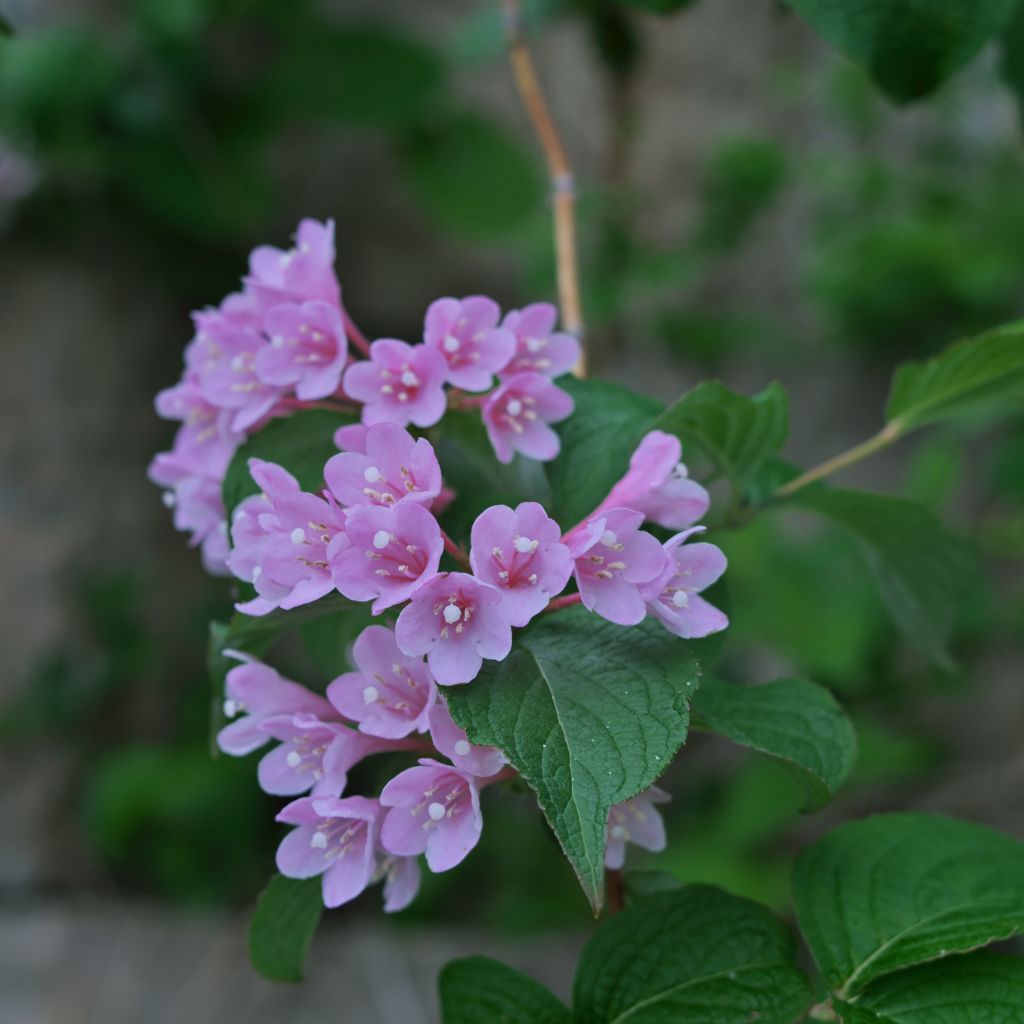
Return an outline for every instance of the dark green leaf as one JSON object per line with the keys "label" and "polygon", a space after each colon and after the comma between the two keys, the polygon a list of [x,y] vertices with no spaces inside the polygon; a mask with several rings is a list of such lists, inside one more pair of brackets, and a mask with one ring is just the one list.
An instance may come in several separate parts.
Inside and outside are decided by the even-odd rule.
{"label": "dark green leaf", "polygon": [[651,13],[666,15],[676,13],[692,5],[696,0],[620,0],[624,5]]}
{"label": "dark green leaf", "polygon": [[296,477],[304,491],[317,492],[323,487],[323,469],[327,460],[339,452],[332,438],[338,427],[356,421],[352,415],[323,409],[311,409],[297,412],[290,416],[273,420],[239,447],[229,466],[223,484],[224,503],[229,517],[238,503],[259,490],[249,473],[248,460],[253,457],[281,465]]}
{"label": "dark green leaf", "polygon": [[572,395],[576,404],[572,415],[557,426],[562,445],[560,456],[545,465],[552,492],[551,514],[566,530],[579,522],[600,503],[629,467],[629,460],[641,438],[649,430],[661,407],[657,401],[606,381],[565,378],[558,383]]}
{"label": "dark green leaf", "polygon": [[794,1024],[811,1001],[806,979],[794,963],[794,939],[780,921],[760,905],[707,886],[690,886],[637,904],[609,920],[583,950],[574,985],[574,1020],[579,1024],[680,1024],[749,1024]]}
{"label": "dark green leaf", "polygon": [[953,668],[947,647],[956,611],[972,578],[974,562],[969,548],[958,538],[951,534],[928,508],[913,501],[862,492],[811,487],[798,492],[790,501],[812,510],[847,529],[857,538],[878,584],[882,598],[894,620],[916,646],[942,667]]}
{"label": "dark green leaf", "polygon": [[666,892],[676,891],[681,888],[683,884],[677,876],[665,871],[643,870],[628,870],[623,873],[623,890],[626,905],[631,905],[642,900],[652,897],[657,897]]}
{"label": "dark green leaf", "polygon": [[414,133],[407,139],[400,152],[400,165],[403,175],[429,215],[443,228],[471,238],[489,239],[517,231],[531,215],[543,213],[543,191],[537,165],[515,137],[509,135],[491,121],[470,113],[453,114]]}
{"label": "dark green leaf", "polygon": [[878,980],[852,1002],[838,1001],[837,1007],[845,1024],[1006,1024],[1024,1024],[1024,962],[1021,958],[986,952],[978,952],[966,956],[950,958],[942,962],[921,965]]}
{"label": "dark green leaf", "polygon": [[296,112],[355,125],[388,129],[402,126],[414,121],[438,93],[443,81],[443,69],[436,53],[416,40],[381,24],[334,26],[314,17],[299,25],[299,36],[281,50],[281,59],[267,79],[272,85],[271,98],[288,112]]}
{"label": "dark green leaf", "polygon": [[739,686],[706,676],[693,699],[694,724],[701,723],[716,733],[775,758],[789,770],[804,791],[806,811],[816,810],[831,798],[849,775],[856,758],[856,735],[850,721],[828,691],[812,682],[800,679],[782,679],[761,686]]}
{"label": "dark green leaf", "polygon": [[443,1024],[552,1024],[570,1024],[571,1014],[545,987],[522,973],[486,957],[474,956],[449,962],[443,969],[439,981]]}
{"label": "dark green leaf", "polygon": [[710,381],[699,385],[661,413],[653,426],[680,437],[685,445],[693,443],[731,483],[738,492],[766,459],[777,454],[786,440],[789,430],[789,399],[781,385],[773,383],[752,398],[735,393],[716,381]]}
{"label": "dark green leaf", "polygon": [[897,102],[907,102],[926,95],[975,56],[989,39],[1001,31],[1017,5],[1017,0],[848,0],[786,0],[824,39],[850,59],[866,68],[885,92]]}
{"label": "dark green leaf", "polygon": [[1000,69],[1002,77],[1014,94],[1017,104],[1019,118],[1024,128],[1024,4],[1020,4],[1002,37]]}
{"label": "dark green leaf", "polygon": [[1024,394],[1024,322],[1017,322],[955,344],[928,361],[902,363],[894,375],[886,411],[886,418],[904,431],[929,423],[1005,406],[1008,410],[1019,411],[1021,398]]}
{"label": "dark green leaf", "polygon": [[906,967],[976,948],[1024,929],[1024,845],[989,828],[949,818],[920,814],[882,815],[841,826],[801,853],[795,867],[794,894],[801,930],[828,984],[845,1000],[853,997],[873,980]]}
{"label": "dark green leaf", "polygon": [[446,688],[449,710],[475,743],[501,747],[515,769],[537,794],[538,801],[596,910],[602,903],[607,818],[611,806],[644,791],[666,769],[686,736],[689,702],[700,670],[685,645],[656,624],[645,623],[628,629],[608,623],[578,607],[541,619],[518,636],[514,650],[503,663],[488,663],[472,685]]}
{"label": "dark green leaf", "polygon": [[249,939],[250,957],[254,967],[266,978],[277,981],[301,981],[305,957],[323,911],[320,877],[298,880],[274,875],[259,898],[250,925]]}

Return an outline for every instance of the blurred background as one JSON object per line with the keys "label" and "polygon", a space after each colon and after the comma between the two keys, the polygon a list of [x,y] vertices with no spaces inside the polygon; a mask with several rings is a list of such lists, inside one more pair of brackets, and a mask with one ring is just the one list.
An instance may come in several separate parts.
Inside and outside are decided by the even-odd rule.
{"label": "blurred background", "polygon": [[[335,218],[345,303],[368,334],[418,339],[426,306],[437,295],[492,294],[504,307],[554,297],[549,213],[542,165],[505,64],[496,0],[121,0],[0,0],[7,38],[0,39],[0,328],[2,579],[0,586],[0,1016],[7,1023],[315,1019],[330,1011],[351,1022],[434,1022],[436,972],[449,957],[483,951],[519,965],[563,994],[590,922],[583,897],[528,795],[509,792],[489,801],[482,844],[451,876],[432,876],[410,912],[385,920],[376,890],[322,924],[302,987],[272,986],[248,967],[245,933],[250,906],[272,870],[277,802],[257,790],[253,762],[210,758],[207,621],[231,612],[227,583],[206,577],[144,472],[174,430],[152,412],[153,394],[177,380],[193,311],[233,290],[254,244],[285,245],[300,217]],[[1018,113],[993,48],[931,100],[900,110],[773,0],[699,0],[673,19],[650,17],[610,0],[537,0],[527,5],[537,63],[579,178],[582,275],[594,370],[667,400],[709,376],[749,393],[778,377],[794,398],[789,459],[811,465],[876,431],[892,367],[1024,311],[1024,153]],[[810,819],[798,815],[799,791],[775,765],[698,735],[662,783],[671,793],[668,852],[632,863],[727,887],[789,913],[788,875],[795,850],[840,820],[887,808],[941,809],[1024,837],[1024,693],[1019,643],[1024,612],[1024,417],[993,435],[944,427],[852,471],[845,482],[926,500],[978,546],[988,570],[984,580],[964,580],[954,674],[933,669],[895,633],[850,540],[778,513],[719,539],[730,558],[731,627],[722,672],[740,681],[802,673],[833,689],[858,725],[861,764],[839,800]],[[314,686],[340,671],[326,638],[313,636],[281,666]]]}

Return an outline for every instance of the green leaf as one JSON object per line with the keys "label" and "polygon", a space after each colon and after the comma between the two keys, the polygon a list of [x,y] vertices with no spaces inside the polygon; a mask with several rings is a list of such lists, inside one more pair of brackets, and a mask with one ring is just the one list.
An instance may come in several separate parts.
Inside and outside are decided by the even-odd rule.
{"label": "green leaf", "polygon": [[954,1024],[1024,1024],[1024,961],[1020,958],[985,951],[912,968],[876,981],[853,1002],[838,1001],[836,1006],[846,1024]]}
{"label": "green leaf", "polygon": [[1003,79],[1014,94],[1017,104],[1019,118],[1024,127],[1024,4],[1020,4],[1004,33],[1001,42],[1000,72]]}
{"label": "green leaf", "polygon": [[685,445],[692,443],[710,460],[714,467],[728,478],[737,492],[768,458],[778,453],[787,438],[789,430],[789,401],[786,392],[776,381],[751,399],[732,391],[716,380],[700,384],[669,407],[655,420],[654,427],[679,436]]}
{"label": "green leaf", "polygon": [[545,466],[552,493],[551,515],[566,529],[578,523],[600,503],[629,467],[629,460],[641,438],[652,428],[652,421],[662,407],[657,401],[606,381],[565,378],[558,383],[574,397],[575,409],[571,416],[556,427],[561,439],[561,453]]}
{"label": "green leaf", "polygon": [[803,679],[782,679],[760,686],[739,686],[706,676],[693,699],[694,725],[703,724],[709,729],[738,743],[769,755],[786,767],[804,791],[804,810],[815,811],[829,800],[848,777],[856,759],[857,743],[853,726],[833,697],[822,687]]}
{"label": "green leaf", "polygon": [[893,379],[886,411],[887,421],[898,424],[901,432],[930,423],[1003,406],[1012,411],[1019,411],[1019,402],[1024,393],[1024,322],[1017,322],[955,344],[932,359],[922,362],[907,362],[898,367]]}
{"label": "green leaf", "polygon": [[991,38],[1001,31],[1017,5],[1017,0],[786,0],[829,44],[869,71],[883,91],[896,102],[906,102],[925,96],[974,57]]}
{"label": "green leaf", "polygon": [[620,0],[624,5],[650,13],[665,15],[675,14],[694,4],[695,0]]}
{"label": "green leaf", "polygon": [[707,886],[689,886],[634,905],[608,920],[583,950],[574,985],[574,1021],[578,1024],[675,1024],[683,1021],[694,1024],[793,1024],[811,1002],[807,980],[794,963],[794,940],[784,925],[762,906]]}
{"label": "green leaf", "polygon": [[522,973],[486,957],[474,956],[449,962],[442,971],[439,980],[443,1024],[482,1024],[487,1021],[496,1024],[570,1024],[571,1014],[545,987]]}
{"label": "green leaf", "polygon": [[602,906],[606,828],[610,808],[649,787],[668,766],[687,734],[689,700],[696,686],[700,668],[684,644],[655,623],[626,628],[615,626],[578,607],[545,617],[519,634],[511,655],[502,663],[488,663],[472,685],[446,688],[449,711],[474,743],[501,747],[515,769],[537,794],[539,803],[595,910]]}
{"label": "green leaf", "polygon": [[881,596],[894,620],[912,642],[939,665],[950,670],[955,666],[946,648],[958,606],[972,580],[974,565],[972,553],[964,542],[950,533],[927,507],[904,499],[855,491],[810,487],[797,493],[789,501],[812,510],[848,530],[857,538],[880,590]]}
{"label": "green leaf", "polygon": [[400,168],[408,184],[428,214],[443,228],[470,238],[487,240],[518,231],[531,215],[543,213],[543,190],[537,165],[518,140],[490,121],[474,113],[454,113],[421,128],[407,138],[399,153]]}
{"label": "green leaf", "polygon": [[849,999],[874,980],[904,968],[1009,937],[1024,927],[1024,844],[985,827],[940,816],[917,814],[882,815],[841,826],[801,852],[795,866],[794,895],[801,930],[822,973],[840,998]]}
{"label": "green leaf", "polygon": [[266,978],[277,981],[301,981],[305,957],[323,911],[320,877],[298,880],[274,875],[259,898],[250,925],[249,939],[250,957],[254,967]]}
{"label": "green leaf", "polygon": [[304,491],[315,492],[323,486],[323,469],[327,460],[339,452],[333,441],[334,432],[341,426],[356,421],[351,414],[322,409],[311,409],[297,412],[290,416],[273,420],[241,445],[228,467],[223,484],[223,497],[229,520],[234,509],[244,498],[257,493],[259,489],[249,474],[248,460],[253,457],[281,465],[296,477]]}
{"label": "green leaf", "polygon": [[295,113],[371,128],[393,129],[414,122],[439,93],[444,77],[443,67],[435,52],[415,39],[383,25],[372,24],[336,26],[316,17],[298,21],[295,36],[282,50],[279,61],[267,78],[270,100],[281,107],[282,113],[293,117]]}

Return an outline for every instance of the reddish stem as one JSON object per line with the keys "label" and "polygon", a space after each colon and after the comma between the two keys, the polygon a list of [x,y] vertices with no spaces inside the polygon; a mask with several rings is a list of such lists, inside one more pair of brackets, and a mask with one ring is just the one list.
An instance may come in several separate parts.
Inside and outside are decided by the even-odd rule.
{"label": "reddish stem", "polygon": [[356,324],[348,312],[343,307],[342,312],[346,334],[358,350],[365,356],[369,356],[370,345],[366,337]]}
{"label": "reddish stem", "polygon": [[468,556],[464,550],[441,528],[441,532],[444,543],[445,550],[464,568],[472,572]]}
{"label": "reddish stem", "polygon": [[579,592],[572,594],[564,595],[551,600],[545,610],[547,612],[555,611],[565,607],[568,607],[581,602],[581,596]]}
{"label": "reddish stem", "polygon": [[605,875],[606,889],[606,906],[608,915],[612,915],[621,911],[624,906],[624,886],[622,872],[618,870],[606,869]]}

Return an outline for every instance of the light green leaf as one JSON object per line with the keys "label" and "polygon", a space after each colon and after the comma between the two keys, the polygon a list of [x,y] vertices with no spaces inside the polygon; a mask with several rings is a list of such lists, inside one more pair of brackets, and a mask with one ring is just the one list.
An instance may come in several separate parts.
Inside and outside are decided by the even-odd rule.
{"label": "light green leaf", "polygon": [[512,652],[503,663],[488,663],[472,685],[445,688],[449,711],[474,743],[501,747],[514,768],[536,793],[539,803],[595,910],[602,905],[607,818],[610,808],[649,787],[668,766],[687,734],[688,702],[697,684],[699,667],[684,643],[649,621],[628,629],[615,626],[578,607],[539,620],[518,635]]}
{"label": "light green leaf", "polygon": [[486,957],[476,956],[449,962],[442,971],[439,982],[443,1024],[483,1024],[488,1021],[497,1024],[570,1024],[571,1014],[545,987],[522,973]]}
{"label": "light green leaf", "polygon": [[545,465],[552,494],[551,514],[566,530],[578,523],[600,503],[629,467],[629,459],[644,434],[653,428],[652,422],[662,408],[657,401],[606,381],[565,378],[558,383],[574,397],[575,409],[571,416],[556,427],[561,439],[562,448],[558,457]]}
{"label": "light green leaf", "polygon": [[856,735],[850,721],[828,691],[812,682],[800,679],[782,679],[760,686],[739,686],[706,676],[693,699],[694,727],[701,725],[740,744],[767,754],[780,762],[793,776],[805,793],[805,811],[815,811],[830,799],[847,778],[855,762],[857,749]]}
{"label": "light green leaf", "polygon": [[1017,4],[1017,0],[786,0],[828,43],[870,72],[884,92],[898,102],[907,102],[928,94],[975,56],[988,41],[1005,27]]}
{"label": "light green leaf", "polygon": [[273,420],[247,440],[236,452],[227,470],[223,485],[223,498],[229,519],[238,502],[260,490],[249,474],[248,460],[253,457],[281,465],[296,477],[304,491],[315,492],[323,487],[323,468],[327,460],[339,452],[332,438],[338,427],[357,421],[350,414],[322,409],[301,410],[290,416]]}
{"label": "light green leaf", "polygon": [[1003,406],[1017,412],[1024,393],[1024,322],[1017,322],[956,344],[927,361],[905,363],[898,367],[893,379],[886,411],[887,420],[903,432],[926,424]]}
{"label": "light green leaf", "polygon": [[795,868],[794,893],[800,928],[829,986],[843,999],[850,999],[876,979],[899,970],[1011,936],[1024,927],[1024,844],[982,826],[945,817],[920,814],[882,815],[838,827],[799,855]]}
{"label": "light green leaf", "polygon": [[789,498],[791,502],[814,511],[848,530],[857,538],[880,589],[881,596],[896,623],[920,650],[946,669],[954,667],[947,646],[957,608],[973,578],[974,561],[969,547],[943,526],[930,509],[913,501],[856,491],[810,487]]}
{"label": "light green leaf", "polygon": [[306,954],[324,908],[322,898],[320,877],[297,880],[274,875],[259,898],[250,925],[249,939],[250,957],[254,967],[266,978],[277,981],[301,981]]}
{"label": "light green leaf", "polygon": [[676,435],[683,441],[685,458],[687,445],[694,444],[731,483],[737,492],[768,458],[777,454],[786,440],[789,430],[789,403],[787,394],[777,382],[750,398],[732,391],[717,381],[709,381],[699,385],[666,409],[655,421],[654,427]]}
{"label": "light green leaf", "polygon": [[573,1003],[575,1024],[716,1024],[794,1024],[811,1001],[807,980],[794,963],[794,940],[785,927],[766,908],[711,887],[689,886],[639,903],[608,920],[584,949],[575,978]]}
{"label": "light green leaf", "polygon": [[980,952],[912,968],[878,980],[852,1002],[838,1001],[837,1007],[845,1024],[1006,1024],[1024,1024],[1024,959],[987,952]]}

